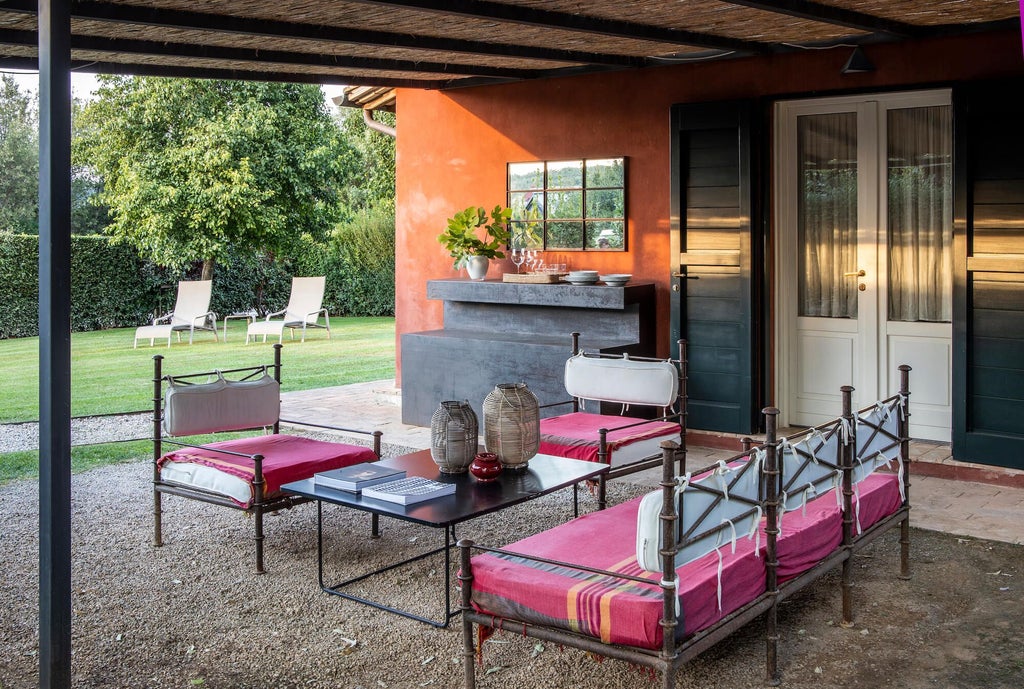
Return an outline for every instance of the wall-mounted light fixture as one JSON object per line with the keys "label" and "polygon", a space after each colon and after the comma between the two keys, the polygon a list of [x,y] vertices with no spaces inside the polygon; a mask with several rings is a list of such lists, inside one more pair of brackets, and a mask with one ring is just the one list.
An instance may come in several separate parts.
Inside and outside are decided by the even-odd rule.
{"label": "wall-mounted light fixture", "polygon": [[849,74],[870,72],[875,70],[875,66],[868,58],[860,46],[856,46],[841,71],[842,74]]}

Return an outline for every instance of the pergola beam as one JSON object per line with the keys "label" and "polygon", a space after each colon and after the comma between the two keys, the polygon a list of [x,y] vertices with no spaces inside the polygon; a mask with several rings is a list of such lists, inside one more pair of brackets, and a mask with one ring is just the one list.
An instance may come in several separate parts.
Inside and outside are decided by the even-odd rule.
{"label": "pergola beam", "polygon": [[755,54],[764,54],[772,51],[772,46],[761,42],[730,38],[726,36],[627,21],[608,19],[591,15],[577,14],[540,9],[521,5],[512,5],[484,0],[348,0],[359,3],[427,11],[447,15],[456,15],[549,28],[631,39]]}
{"label": "pergola beam", "polygon": [[728,3],[764,11],[841,26],[870,33],[882,33],[900,37],[920,38],[933,33],[928,27],[914,25],[870,14],[807,0],[723,0]]}
{"label": "pergola beam", "polygon": [[[85,0],[73,4],[72,13],[73,19],[79,19],[209,32],[235,33],[253,36],[309,40],[321,42],[387,46],[423,50],[524,58],[576,64],[589,64],[625,67],[642,67],[648,63],[644,57],[472,40],[413,34],[366,30],[345,27],[267,20],[233,15],[199,12],[189,12],[148,7],[141,7]],[[35,13],[37,4],[32,0],[6,0],[0,7],[3,11]]]}
{"label": "pergola beam", "polygon": [[[141,55],[255,62],[318,67],[432,73],[522,79],[537,77],[547,71],[451,63],[386,59],[344,55],[329,55],[301,52],[243,48],[75,35],[71,39],[72,50],[92,51],[126,55]],[[29,46],[36,44],[36,34],[30,31],[0,29],[0,44],[24,45]]]}

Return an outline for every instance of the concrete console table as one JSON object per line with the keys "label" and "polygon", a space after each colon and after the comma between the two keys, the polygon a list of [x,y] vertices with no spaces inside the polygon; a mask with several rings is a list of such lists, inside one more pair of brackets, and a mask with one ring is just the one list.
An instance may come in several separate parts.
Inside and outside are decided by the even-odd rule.
{"label": "concrete console table", "polygon": [[[480,417],[483,400],[497,383],[525,382],[544,404],[567,399],[562,379],[564,364],[571,352],[571,332],[581,332],[581,346],[589,351],[620,352],[650,356],[655,354],[655,288],[653,283],[636,283],[622,287],[508,283],[492,280],[479,282],[462,279],[428,280],[426,297],[444,301],[444,329],[404,334],[401,338],[402,384],[402,422],[426,427],[441,400],[467,400]],[[566,408],[556,408],[547,414],[565,413]]]}

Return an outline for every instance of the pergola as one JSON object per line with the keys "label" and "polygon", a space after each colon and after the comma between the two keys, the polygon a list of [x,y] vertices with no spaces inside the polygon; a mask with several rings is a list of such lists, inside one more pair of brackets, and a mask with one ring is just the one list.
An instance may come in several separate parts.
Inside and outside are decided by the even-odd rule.
{"label": "pergola", "polygon": [[[398,88],[446,89],[612,70],[623,70],[797,51],[843,44],[849,46],[1016,28],[1019,0],[690,0],[686,2],[594,0],[583,4],[575,0],[227,0],[217,3],[178,0],[0,0],[0,67],[40,70],[39,318],[40,322],[40,687],[65,687],[71,684],[70,403],[70,75],[72,71],[176,77],[279,81]],[[368,97],[358,104],[372,108],[379,98]]]}

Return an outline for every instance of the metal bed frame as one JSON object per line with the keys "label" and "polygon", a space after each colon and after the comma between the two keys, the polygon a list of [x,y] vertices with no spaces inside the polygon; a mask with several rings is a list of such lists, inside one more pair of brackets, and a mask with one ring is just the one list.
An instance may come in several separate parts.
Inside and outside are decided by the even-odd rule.
{"label": "metal bed frame", "polygon": [[[255,574],[264,574],[264,515],[307,502],[309,498],[285,494],[265,496],[265,481],[262,468],[263,454],[250,455],[218,448],[219,453],[239,457],[249,457],[254,463],[253,491],[254,499],[248,508],[244,508],[225,496],[203,489],[166,481],[161,478],[158,462],[163,455],[164,443],[180,447],[202,448],[203,446],[172,440],[162,433],[164,383],[172,377],[162,374],[163,355],[154,355],[153,393],[153,487],[154,546],[162,547],[162,495],[174,495],[230,508],[252,515],[254,523],[255,557]],[[274,353],[272,364],[172,376],[176,383],[192,384],[190,380],[222,374],[243,374],[239,380],[247,380],[271,371],[275,381],[281,383],[281,344],[273,344]],[[368,435],[372,437],[372,448],[375,455],[380,458],[382,432],[337,427],[279,418],[272,426],[273,433],[279,433],[281,422],[296,425]],[[372,536],[376,538],[379,534],[378,518],[374,514],[371,525]],[[258,430],[257,428],[236,428],[231,431]]]}
{"label": "metal bed frame", "polygon": [[[889,437],[887,449],[899,448],[901,478],[904,489],[901,507],[859,535],[854,535],[852,474],[856,458],[856,417],[852,410],[852,386],[842,387],[842,417],[791,437],[795,438],[816,432],[825,435],[852,428],[852,438],[840,443],[840,460],[842,503],[842,541],[838,548],[810,569],[781,585],[778,581],[777,539],[780,533],[779,510],[783,485],[777,429],[778,408],[765,407],[766,439],[759,449],[765,452],[762,487],[766,520],[766,591],[720,620],[685,639],[677,640],[676,597],[674,583],[662,580],[663,605],[661,621],[663,640],[661,650],[603,643],[599,639],[557,628],[476,611],[472,605],[473,579],[472,554],[510,552],[481,546],[467,539],[460,541],[460,580],[462,594],[465,689],[476,688],[473,624],[507,631],[612,658],[661,672],[663,689],[676,687],[676,674],[681,666],[756,618],[765,615],[766,682],[775,687],[781,682],[778,666],[778,604],[841,565],[842,626],[852,625],[852,556],[892,527],[900,526],[900,578],[909,578],[909,394],[909,366],[901,365],[900,370],[900,392],[883,403],[899,402],[902,410],[898,422],[898,437]],[[674,571],[676,550],[689,541],[679,537],[682,527],[681,510],[675,503],[677,461],[685,469],[685,442],[680,446],[668,440],[661,447],[663,506],[661,514],[662,572]],[[597,574],[608,578],[651,584],[650,580],[514,553],[518,557]],[[741,459],[752,454],[749,449],[735,458]],[[691,539],[703,537],[706,532],[692,535]],[[884,431],[872,429],[872,436]]]}

